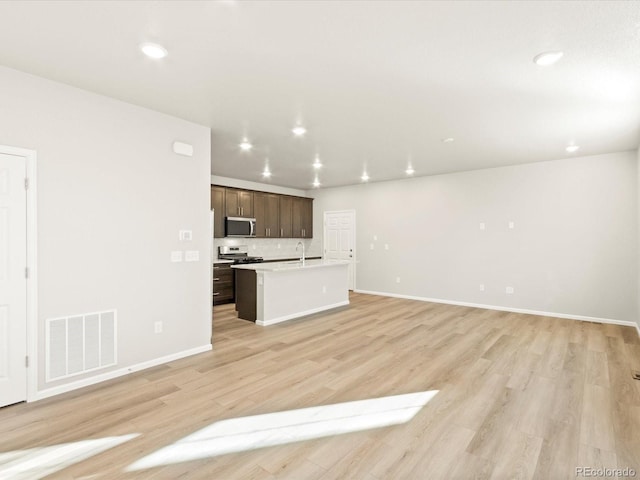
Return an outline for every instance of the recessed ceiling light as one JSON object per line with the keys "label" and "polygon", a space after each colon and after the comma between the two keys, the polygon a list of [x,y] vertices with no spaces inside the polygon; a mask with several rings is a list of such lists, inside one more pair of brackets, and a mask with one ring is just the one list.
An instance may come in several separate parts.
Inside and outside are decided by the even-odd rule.
{"label": "recessed ceiling light", "polygon": [[320,183],[317,177],[316,177],[313,182],[313,187],[318,188],[320,185]]}
{"label": "recessed ceiling light", "polygon": [[566,151],[569,153],[573,153],[579,150],[580,147],[577,145],[570,145],[566,147]]}
{"label": "recessed ceiling light", "polygon": [[445,143],[450,143],[454,141],[454,138],[453,137],[450,137],[442,139],[442,142]]}
{"label": "recessed ceiling light", "polygon": [[405,173],[408,175],[413,175],[415,172],[415,170],[410,166],[406,169]]}
{"label": "recessed ceiling light", "polygon": [[262,176],[266,178],[267,178],[271,177],[271,173],[268,167],[269,166],[265,166],[265,168],[263,172],[262,171]]}
{"label": "recessed ceiling light", "polygon": [[369,179],[370,178],[366,172],[365,171],[361,177],[361,179],[363,182],[367,182]]}
{"label": "recessed ceiling light", "polygon": [[314,169],[318,169],[322,167],[322,164],[320,160],[318,155],[316,155],[313,165]]}
{"label": "recessed ceiling light", "polygon": [[301,125],[296,125],[292,130],[293,134],[297,136],[303,136],[306,132],[306,128]]}
{"label": "recessed ceiling light", "polygon": [[154,59],[161,59],[167,56],[168,54],[167,50],[162,46],[158,44],[152,43],[147,42],[140,45],[141,51],[147,56]]}
{"label": "recessed ceiling light", "polygon": [[244,138],[240,144],[239,145],[239,146],[241,150],[246,152],[251,150],[253,146],[248,140],[249,139]]}
{"label": "recessed ceiling light", "polygon": [[537,55],[533,58],[534,63],[540,66],[550,66],[556,63],[563,55],[563,51],[547,51],[549,52],[544,52]]}

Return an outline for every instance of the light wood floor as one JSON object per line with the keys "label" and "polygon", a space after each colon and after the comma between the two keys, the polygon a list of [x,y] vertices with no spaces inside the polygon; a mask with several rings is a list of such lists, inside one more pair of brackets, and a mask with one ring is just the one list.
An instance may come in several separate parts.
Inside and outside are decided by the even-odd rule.
{"label": "light wood floor", "polygon": [[[127,442],[63,469],[47,478],[80,479],[148,478],[247,479],[512,479],[575,479],[576,467],[633,468],[640,477],[640,382],[632,379],[632,370],[640,370],[640,340],[633,328],[354,294],[349,308],[265,328],[235,318],[232,305],[214,308],[214,351],[199,355],[48,400],[0,409],[0,458],[7,452],[113,436],[139,434]],[[408,423],[222,455],[131,472],[124,471],[131,463],[221,420],[430,390],[440,391]]]}

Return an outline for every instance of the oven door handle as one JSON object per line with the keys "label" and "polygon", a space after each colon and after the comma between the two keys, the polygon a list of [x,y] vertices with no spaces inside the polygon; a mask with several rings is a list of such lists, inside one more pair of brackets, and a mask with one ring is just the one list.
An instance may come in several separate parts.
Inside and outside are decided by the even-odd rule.
{"label": "oven door handle", "polygon": [[254,235],[254,224],[255,222],[253,221],[248,222],[250,223],[251,230],[250,231],[250,236],[253,237]]}

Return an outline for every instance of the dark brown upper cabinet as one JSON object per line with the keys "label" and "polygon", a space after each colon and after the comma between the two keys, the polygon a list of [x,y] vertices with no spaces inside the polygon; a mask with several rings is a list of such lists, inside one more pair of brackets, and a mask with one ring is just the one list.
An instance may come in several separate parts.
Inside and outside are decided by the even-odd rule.
{"label": "dark brown upper cabinet", "polygon": [[279,215],[280,237],[285,238],[292,238],[293,234],[292,225],[292,212],[293,198],[295,197],[281,195],[279,198]]}
{"label": "dark brown upper cabinet", "polygon": [[226,188],[226,216],[231,217],[242,217],[253,218],[254,214],[254,192],[243,190],[230,188]]}
{"label": "dark brown upper cabinet", "polygon": [[262,238],[313,238],[313,199],[309,198],[246,190],[236,188],[211,185],[211,206],[215,211],[214,237],[219,238],[224,236],[225,217],[239,217],[256,218],[256,236]]}
{"label": "dark brown upper cabinet", "polygon": [[225,234],[224,230],[225,224],[224,220],[225,216],[225,187],[211,186],[211,207],[214,211],[214,238],[222,238]]}
{"label": "dark brown upper cabinet", "polygon": [[256,236],[263,238],[280,238],[281,234],[280,228],[279,195],[275,194],[260,192],[254,193],[254,212],[256,220]]}
{"label": "dark brown upper cabinet", "polygon": [[313,198],[293,197],[292,208],[292,238],[313,238]]}

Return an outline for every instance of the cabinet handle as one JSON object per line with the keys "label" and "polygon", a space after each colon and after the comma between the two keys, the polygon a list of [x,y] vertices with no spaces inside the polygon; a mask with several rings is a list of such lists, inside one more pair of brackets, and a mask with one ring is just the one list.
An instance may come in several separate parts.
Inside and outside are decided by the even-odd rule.
{"label": "cabinet handle", "polygon": [[219,281],[219,278],[213,278],[213,281]]}
{"label": "cabinet handle", "polygon": [[214,291],[213,296],[217,296],[221,293],[219,292],[215,292]]}
{"label": "cabinet handle", "polygon": [[283,237],[283,228],[281,228],[281,232],[280,236]]}

